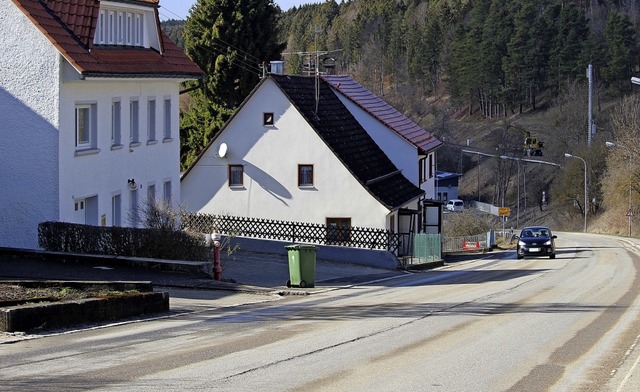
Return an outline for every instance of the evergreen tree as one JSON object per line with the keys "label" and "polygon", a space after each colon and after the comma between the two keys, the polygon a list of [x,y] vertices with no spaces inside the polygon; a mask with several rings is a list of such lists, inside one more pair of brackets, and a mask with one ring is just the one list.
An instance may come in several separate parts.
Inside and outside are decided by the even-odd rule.
{"label": "evergreen tree", "polygon": [[547,15],[547,20],[550,21],[556,20],[554,24],[549,23],[555,34],[550,52],[549,71],[547,75],[547,86],[551,88],[553,92],[557,93],[561,85],[568,80],[573,80],[577,77],[583,75],[587,65],[589,65],[584,63],[584,52],[586,45],[589,29],[585,15],[584,10],[572,5],[564,7],[560,5],[556,5],[552,7]]}
{"label": "evergreen tree", "polygon": [[508,44],[508,55],[504,58],[503,65],[506,81],[506,87],[505,94],[508,98],[508,103],[519,105],[519,113],[523,112],[523,105],[529,103],[535,111],[537,90],[543,83],[543,74],[548,58],[548,46],[549,38],[546,34],[549,30],[538,8],[541,4],[535,0],[525,0],[516,14],[514,21],[514,32]]}
{"label": "evergreen tree", "polygon": [[478,0],[472,4],[470,24],[461,23],[451,44],[450,50],[451,52],[448,69],[449,69],[448,83],[452,98],[459,102],[469,104],[469,112],[473,114],[473,106],[482,90],[483,82],[486,78],[487,68],[483,55],[480,49],[482,42],[484,23],[489,12],[491,0]]}
{"label": "evergreen tree", "polygon": [[276,25],[280,9],[270,0],[199,0],[192,8],[185,27],[185,48],[188,55],[207,75],[203,88],[192,93],[193,101],[181,118],[181,163],[183,168],[189,166],[239,104],[243,101],[259,81],[261,63],[279,59],[284,46],[278,43]]}
{"label": "evergreen tree", "polygon": [[630,86],[629,80],[633,73],[633,71],[636,48],[634,38],[635,34],[629,18],[625,15],[621,15],[616,12],[612,12],[609,17],[605,29],[605,38],[607,50],[606,55],[608,63],[603,70],[602,74],[605,80],[615,92],[629,91]]}

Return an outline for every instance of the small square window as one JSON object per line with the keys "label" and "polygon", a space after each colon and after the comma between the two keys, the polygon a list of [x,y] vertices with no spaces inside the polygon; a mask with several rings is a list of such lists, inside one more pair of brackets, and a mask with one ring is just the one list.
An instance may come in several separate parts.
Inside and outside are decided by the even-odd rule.
{"label": "small square window", "polygon": [[313,165],[298,165],[298,187],[313,187],[314,184]]}
{"label": "small square window", "polygon": [[232,187],[243,187],[243,173],[244,175],[243,166],[241,165],[229,165],[229,186]]}
{"label": "small square window", "polygon": [[263,125],[268,126],[273,126],[274,124],[274,113],[263,113]]}

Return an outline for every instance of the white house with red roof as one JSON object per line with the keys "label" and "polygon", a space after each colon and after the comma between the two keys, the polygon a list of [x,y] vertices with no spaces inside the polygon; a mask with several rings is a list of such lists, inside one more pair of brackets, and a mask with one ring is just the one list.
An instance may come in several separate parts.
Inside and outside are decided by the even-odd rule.
{"label": "white house with red roof", "polygon": [[382,99],[348,76],[344,75],[327,75],[322,77],[338,94],[339,98],[357,120],[367,131],[385,153],[411,182],[417,185],[425,191],[426,198],[432,200],[436,199],[435,153],[443,143],[430,133]]}
{"label": "white house with red roof", "polygon": [[201,78],[205,75],[159,28],[158,0],[2,0],[0,4],[0,158],[0,177],[2,184],[0,195],[0,247],[37,248],[37,227],[40,222],[52,220],[96,225],[137,226],[136,219],[130,212],[138,209],[146,199],[180,201],[179,136],[179,91],[181,82]]}

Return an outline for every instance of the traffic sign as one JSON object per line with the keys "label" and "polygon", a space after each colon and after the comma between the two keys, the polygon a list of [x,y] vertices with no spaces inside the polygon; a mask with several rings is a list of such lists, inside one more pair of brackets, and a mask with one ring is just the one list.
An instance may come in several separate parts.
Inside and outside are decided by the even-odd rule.
{"label": "traffic sign", "polygon": [[501,216],[509,216],[510,214],[510,208],[508,207],[499,207],[498,210],[498,215]]}

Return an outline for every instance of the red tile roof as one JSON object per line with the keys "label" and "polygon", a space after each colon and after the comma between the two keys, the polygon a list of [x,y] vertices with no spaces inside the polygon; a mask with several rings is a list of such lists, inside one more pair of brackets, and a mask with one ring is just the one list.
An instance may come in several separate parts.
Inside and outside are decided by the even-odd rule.
{"label": "red tile roof", "polygon": [[[154,77],[199,78],[204,76],[204,72],[183,53],[164,33],[160,32],[162,54],[153,49],[116,46],[94,46],[93,42],[99,11],[99,0],[12,0],[43,33],[78,72],[85,76],[122,77]],[[134,3],[155,8],[156,23],[159,23],[157,8],[159,0],[130,0],[125,3]]]}
{"label": "red tile roof", "polygon": [[323,79],[344,96],[360,107],[386,126],[425,152],[427,152],[440,146],[443,143],[433,135],[424,129],[380,98],[348,76],[332,76],[323,76]]}

